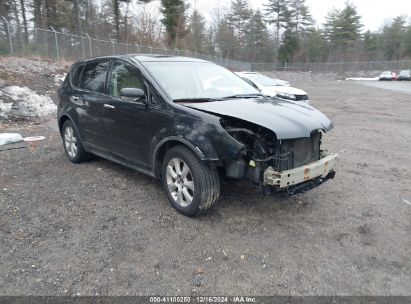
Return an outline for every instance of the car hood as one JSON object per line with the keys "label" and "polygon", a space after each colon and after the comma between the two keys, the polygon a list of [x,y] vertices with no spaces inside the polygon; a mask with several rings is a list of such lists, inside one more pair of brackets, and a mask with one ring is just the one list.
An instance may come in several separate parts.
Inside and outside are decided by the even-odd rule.
{"label": "car hood", "polygon": [[185,106],[206,112],[240,119],[262,126],[271,130],[275,133],[278,139],[286,139],[306,137],[310,137],[312,131],[320,129],[326,132],[333,128],[331,121],[325,115],[308,104],[303,104],[296,102],[282,101],[265,98],[257,99],[240,99],[199,103],[187,103]]}
{"label": "car hood", "polygon": [[261,91],[262,93],[263,94],[269,96],[276,96],[277,93],[286,93],[296,95],[306,95],[308,94],[304,91],[293,87],[285,86],[273,86],[271,87],[263,87]]}

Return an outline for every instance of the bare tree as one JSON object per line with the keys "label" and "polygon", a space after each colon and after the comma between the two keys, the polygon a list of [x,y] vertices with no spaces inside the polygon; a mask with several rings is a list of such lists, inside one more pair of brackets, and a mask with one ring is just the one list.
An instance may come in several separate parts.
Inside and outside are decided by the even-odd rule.
{"label": "bare tree", "polygon": [[159,46],[161,42],[161,37],[162,29],[160,21],[160,13],[146,8],[145,6],[141,6],[137,13],[132,20],[136,43],[142,45]]}

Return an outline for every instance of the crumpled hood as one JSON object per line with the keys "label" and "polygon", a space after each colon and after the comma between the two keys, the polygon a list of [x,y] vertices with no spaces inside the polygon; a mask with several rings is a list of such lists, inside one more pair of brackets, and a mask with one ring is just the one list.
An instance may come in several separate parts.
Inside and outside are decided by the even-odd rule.
{"label": "crumpled hood", "polygon": [[328,117],[308,104],[295,103],[286,101],[282,101],[265,98],[263,99],[240,99],[210,102],[200,103],[187,103],[185,106],[210,113],[241,119],[267,128],[275,132],[277,139],[290,139],[295,138],[310,137],[312,131],[320,129],[328,131],[334,127]]}
{"label": "crumpled hood", "polygon": [[261,91],[263,95],[275,97],[277,93],[286,93],[296,95],[306,95],[308,94],[304,91],[293,87],[285,86],[274,86],[270,87],[263,87]]}

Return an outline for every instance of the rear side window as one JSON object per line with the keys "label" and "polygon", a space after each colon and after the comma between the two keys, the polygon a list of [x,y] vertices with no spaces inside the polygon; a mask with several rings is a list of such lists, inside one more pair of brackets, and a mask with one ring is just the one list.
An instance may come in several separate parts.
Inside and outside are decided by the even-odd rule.
{"label": "rear side window", "polygon": [[100,61],[88,63],[85,67],[82,74],[81,81],[81,88],[92,91],[103,93],[105,92],[105,87],[106,79],[109,63],[108,59],[107,61]]}
{"label": "rear side window", "polygon": [[74,87],[79,87],[80,85],[81,72],[82,72],[84,65],[85,64],[80,64],[76,66],[75,66],[71,73],[71,82]]}

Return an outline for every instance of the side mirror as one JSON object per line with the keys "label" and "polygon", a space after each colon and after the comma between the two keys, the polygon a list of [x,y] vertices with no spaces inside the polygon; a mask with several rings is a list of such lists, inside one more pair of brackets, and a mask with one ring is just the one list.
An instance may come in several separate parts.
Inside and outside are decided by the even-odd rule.
{"label": "side mirror", "polygon": [[121,88],[120,94],[122,97],[131,98],[137,101],[141,100],[144,96],[145,98],[145,93],[142,89],[136,88],[123,88],[122,90]]}

